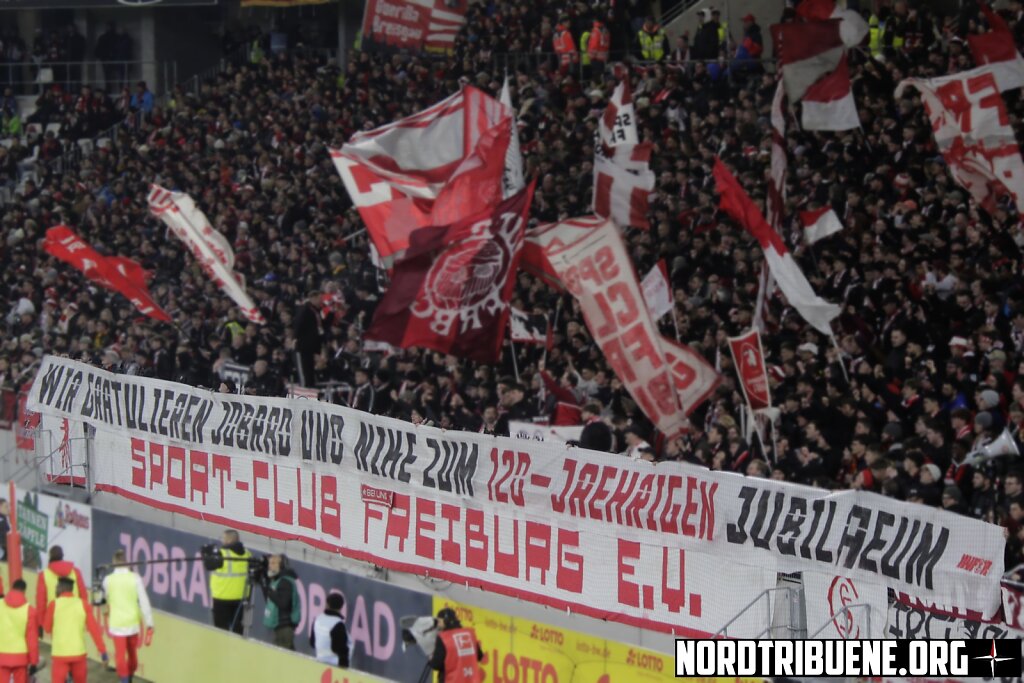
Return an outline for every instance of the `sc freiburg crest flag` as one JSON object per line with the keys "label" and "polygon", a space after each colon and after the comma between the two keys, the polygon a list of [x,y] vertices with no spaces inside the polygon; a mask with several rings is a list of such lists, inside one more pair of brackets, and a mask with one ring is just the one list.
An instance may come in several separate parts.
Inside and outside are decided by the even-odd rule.
{"label": "sc freiburg crest flag", "polygon": [[412,235],[405,258],[396,264],[390,287],[377,309],[365,338],[401,347],[419,346],[483,362],[498,360],[509,315],[509,302],[522,249],[528,212],[533,193],[532,184],[490,211],[457,221],[448,226],[416,230]]}

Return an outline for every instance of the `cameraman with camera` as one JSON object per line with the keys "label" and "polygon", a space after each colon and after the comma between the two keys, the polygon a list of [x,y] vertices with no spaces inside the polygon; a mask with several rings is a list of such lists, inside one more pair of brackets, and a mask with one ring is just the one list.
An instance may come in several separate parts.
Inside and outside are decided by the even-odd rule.
{"label": "cameraman with camera", "polygon": [[267,562],[254,577],[258,582],[265,599],[263,624],[274,633],[273,642],[275,646],[295,651],[294,635],[301,618],[301,602],[296,582],[297,576],[284,555],[274,554],[266,558]]}
{"label": "cameraman with camera", "polygon": [[244,626],[242,604],[251,592],[249,581],[249,566],[253,558],[252,553],[245,549],[236,530],[226,529],[221,536],[221,545],[211,544],[204,546],[201,550],[204,566],[210,574],[210,594],[212,601],[213,626],[242,635]]}

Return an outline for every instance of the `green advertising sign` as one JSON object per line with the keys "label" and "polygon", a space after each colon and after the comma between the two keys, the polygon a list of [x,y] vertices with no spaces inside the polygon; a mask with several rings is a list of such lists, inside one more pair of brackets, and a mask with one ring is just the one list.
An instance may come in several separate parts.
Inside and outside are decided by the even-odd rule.
{"label": "green advertising sign", "polygon": [[30,503],[20,500],[17,504],[17,520],[18,528],[23,544],[39,551],[45,552],[48,547],[48,519],[47,515],[35,509]]}

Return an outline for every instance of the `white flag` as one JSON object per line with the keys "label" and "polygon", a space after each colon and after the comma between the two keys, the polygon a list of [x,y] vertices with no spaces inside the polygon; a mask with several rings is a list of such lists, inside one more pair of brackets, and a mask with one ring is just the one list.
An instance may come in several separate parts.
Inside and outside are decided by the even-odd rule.
{"label": "white flag", "polygon": [[525,185],[522,157],[519,142],[517,116],[512,104],[508,77],[506,76],[499,100],[502,105],[507,108],[511,123],[511,136],[505,159],[505,166],[503,178],[503,198],[508,198],[523,189]]}
{"label": "white flag", "polygon": [[662,258],[647,274],[643,279],[641,285],[646,304],[654,319],[658,320],[673,309],[674,304],[672,290],[668,278],[666,261]]}
{"label": "white flag", "polygon": [[206,217],[187,194],[170,191],[153,184],[148,199],[150,211],[164,222],[171,230],[189,249],[201,265],[204,271],[217,285],[220,289],[240,307],[248,320],[262,325],[266,320],[246,291],[240,276],[233,271],[234,255],[232,248],[224,236],[212,227]]}

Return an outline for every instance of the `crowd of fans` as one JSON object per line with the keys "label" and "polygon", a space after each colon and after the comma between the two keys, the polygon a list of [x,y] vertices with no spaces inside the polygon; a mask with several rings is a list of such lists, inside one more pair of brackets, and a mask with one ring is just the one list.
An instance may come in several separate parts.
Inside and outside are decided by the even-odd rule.
{"label": "crowd of fans", "polygon": [[[343,71],[297,51],[264,54],[203,84],[198,95],[173,92],[166,107],[154,105],[138,126],[121,126],[110,149],[99,149],[72,173],[44,173],[3,209],[2,281],[9,307],[0,364],[2,385],[15,389],[30,380],[43,352],[71,355],[115,370],[254,394],[281,395],[304,367],[305,384],[331,388],[330,398],[361,409],[452,429],[507,433],[510,421],[551,417],[558,402],[576,403],[587,426],[582,443],[652,460],[677,460],[830,488],[860,488],[1001,523],[1009,529],[1008,567],[1024,558],[1024,491],[1014,455],[975,468],[962,464],[966,455],[1007,429],[1019,441],[1024,420],[1024,295],[1019,278],[1024,233],[1010,201],[991,214],[979,210],[947,174],[920,101],[893,98],[896,83],[908,76],[932,77],[972,67],[963,36],[986,28],[971,1],[954,17],[932,17],[927,3],[896,0],[876,13],[887,28],[875,59],[867,48],[849,53],[862,129],[841,134],[812,134],[791,125],[785,140],[790,164],[786,238],[818,294],[842,305],[834,342],[813,330],[776,295],[767,302],[764,339],[773,402],[782,415],[762,436],[743,432],[742,401],[725,339],[750,327],[762,261],[758,248],[718,210],[710,166],[720,154],[754,198],[763,205],[771,144],[768,116],[776,78],[768,72],[675,62],[686,50],[674,50],[630,69],[641,137],[654,143],[653,166],[658,178],[649,231],[627,230],[627,244],[640,274],[662,258],[668,261],[677,307],[659,323],[669,337],[677,334],[722,371],[723,384],[692,416],[690,434],[668,442],[655,433],[596,348],[573,300],[520,273],[513,305],[553,324],[554,346],[507,345],[500,365],[487,366],[412,348],[390,355],[367,349],[362,338],[386,283],[369,261],[365,232],[326,151],[352,135],[424,108],[469,82],[496,94],[508,61],[495,58],[501,45],[533,54],[512,74],[526,171],[538,179],[532,220],[546,222],[589,213],[595,120],[615,85],[615,70],[561,70],[546,42],[559,22],[615,21],[617,37],[644,23],[644,17],[611,15],[577,4],[564,17],[553,4],[506,0],[475,7],[451,59],[352,52]],[[269,322],[249,325],[146,207],[147,188],[155,182],[190,194],[235,247],[237,268]],[[43,254],[38,244],[48,226],[65,222],[102,251],[135,257],[155,274],[152,291],[175,325],[158,324]],[[846,226],[842,232],[809,248],[800,242],[796,211],[828,203]],[[224,379],[228,363],[253,368],[243,387]],[[1007,17],[1018,36],[1024,31],[1020,1],[1013,1]],[[1004,93],[1015,122],[1024,111],[1017,92]],[[755,17],[766,26],[781,17]]]}

